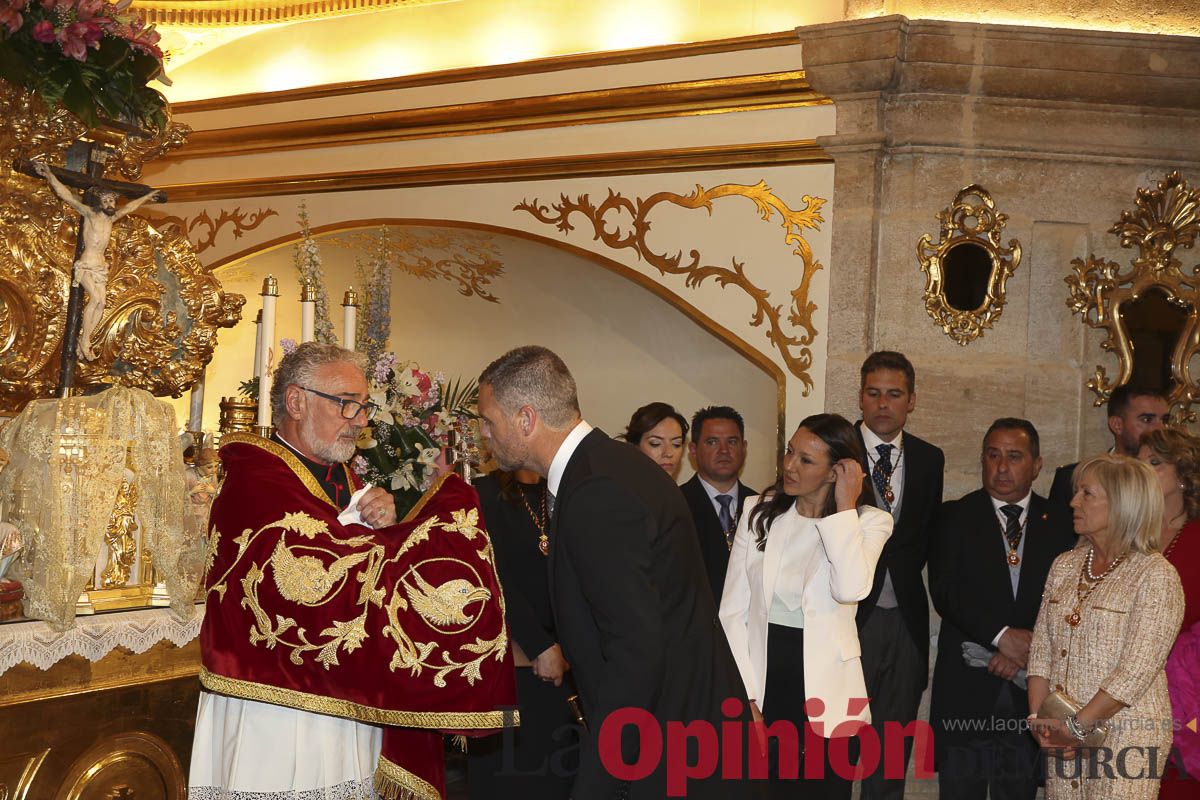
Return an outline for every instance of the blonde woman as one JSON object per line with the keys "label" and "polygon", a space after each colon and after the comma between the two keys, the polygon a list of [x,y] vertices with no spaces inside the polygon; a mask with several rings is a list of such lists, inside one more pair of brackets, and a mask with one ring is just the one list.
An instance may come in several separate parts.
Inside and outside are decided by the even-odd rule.
{"label": "blonde woman", "polygon": [[[1172,737],[1172,721],[1164,665],[1182,621],[1184,600],[1177,572],[1157,550],[1163,523],[1163,497],[1157,477],[1148,465],[1126,456],[1104,454],[1081,463],[1074,472],[1072,506],[1075,530],[1083,538],[1075,549],[1058,557],[1050,569],[1032,642],[1028,670],[1029,708],[1038,710],[1052,691],[1062,692],[1083,707],[1065,720],[1030,717],[1032,734],[1049,754],[1046,788],[1047,800],[1117,798],[1124,800],[1155,800]],[[1099,726],[1108,730],[1099,752],[1088,752],[1082,740]]]}

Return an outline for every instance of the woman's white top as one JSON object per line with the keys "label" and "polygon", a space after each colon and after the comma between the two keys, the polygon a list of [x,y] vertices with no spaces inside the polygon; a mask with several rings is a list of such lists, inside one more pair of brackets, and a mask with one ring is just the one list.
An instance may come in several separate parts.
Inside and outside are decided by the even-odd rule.
{"label": "woman's white top", "polygon": [[817,519],[802,517],[792,505],[770,525],[765,550],[757,550],[756,537],[749,525],[753,509],[763,498],[749,498],[739,521],[731,553],[719,615],[750,698],[762,708],[770,701],[765,695],[768,625],[774,607],[777,619],[802,620],[807,644],[804,651],[803,678],[808,696],[824,702],[824,713],[812,715],[813,723],[823,723],[823,734],[828,737],[841,722],[870,722],[855,616],[858,602],[870,593],[879,556],[895,524],[890,514],[869,505]]}

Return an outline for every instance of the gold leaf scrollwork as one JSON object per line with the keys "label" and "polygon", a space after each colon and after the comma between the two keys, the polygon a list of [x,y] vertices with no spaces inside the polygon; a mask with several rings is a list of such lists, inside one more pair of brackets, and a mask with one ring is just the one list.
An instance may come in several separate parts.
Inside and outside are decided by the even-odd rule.
{"label": "gold leaf scrollwork", "polygon": [[[927,313],[938,327],[957,344],[964,346],[978,338],[1000,318],[1006,302],[1006,283],[1019,265],[1022,253],[1020,243],[1013,238],[1005,248],[1001,242],[1001,234],[1008,219],[1007,215],[996,211],[994,202],[989,193],[976,183],[959,190],[950,206],[939,212],[940,232],[939,241],[935,243],[929,234],[922,235],[917,245],[917,256],[927,279],[924,296]],[[973,291],[966,287],[966,271],[970,267],[957,261],[959,254],[965,257],[986,258],[991,267],[987,275]]]}
{"label": "gold leaf scrollwork", "polygon": [[381,241],[375,234],[350,235],[322,240],[334,246],[344,246],[377,256],[400,272],[420,280],[444,280],[454,285],[458,293],[466,297],[476,296],[491,303],[501,302],[491,291],[492,283],[503,275],[505,266],[497,259],[498,251],[492,237],[485,234],[462,231],[454,232],[388,227],[386,238]]}
{"label": "gold leaf scrollwork", "polygon": [[[745,292],[756,306],[750,322],[753,327],[768,326],[767,339],[778,350],[789,371],[802,382],[805,397],[813,388],[811,345],[817,333],[813,319],[816,306],[808,297],[812,278],[823,266],[815,260],[811,247],[802,232],[817,229],[824,220],[819,212],[826,200],[809,195],[802,196],[804,207],[794,211],[762,181],[754,185],[724,184],[708,189],[698,185],[689,196],[664,191],[633,201],[610,189],[607,198],[595,206],[586,193],[573,200],[564,194],[547,208],[536,199],[519,203],[514,210],[527,212],[540,222],[550,224],[565,234],[575,229],[570,217],[578,213],[591,223],[595,238],[612,250],[630,249],[662,274],[685,275],[685,285],[694,288],[711,278],[723,287],[733,285]],[[790,292],[791,302],[785,319],[782,304],[773,303],[771,293],[755,285],[745,273],[745,264],[733,258],[729,267],[705,264],[699,250],[691,249],[686,264],[681,250],[672,255],[655,252],[646,242],[652,210],[664,203],[687,209],[706,209],[711,215],[714,201],[727,197],[742,197],[752,201],[764,222],[778,214],[793,255],[801,259],[803,269],[799,285]],[[613,220],[627,216],[632,223],[619,225]]]}
{"label": "gold leaf scrollwork", "polygon": [[234,238],[240,238],[245,233],[255,230],[267,219],[278,214],[273,208],[261,208],[253,212],[245,212],[238,206],[231,211],[222,208],[214,220],[205,209],[193,217],[181,217],[142,212],[160,230],[169,227],[184,235],[192,241],[197,255],[215,245],[218,234],[226,225],[233,225],[231,231]]}
{"label": "gold leaf scrollwork", "polygon": [[1186,273],[1177,255],[1179,250],[1193,247],[1200,227],[1200,191],[1190,188],[1177,171],[1172,171],[1152,189],[1138,188],[1133,211],[1125,210],[1108,232],[1117,236],[1121,247],[1139,251],[1126,270],[1115,262],[1090,255],[1087,259],[1075,258],[1071,263],[1072,271],[1064,280],[1069,290],[1067,305],[1086,325],[1106,332],[1101,348],[1116,354],[1120,370],[1113,380],[1099,364],[1085,384],[1095,394],[1094,405],[1101,406],[1115,388],[1129,382],[1134,376],[1135,353],[1132,338],[1122,318],[1128,307],[1152,291],[1162,294],[1168,304],[1164,308],[1177,307],[1185,318],[1169,357],[1171,387],[1168,394],[1176,420],[1185,421],[1194,417],[1189,407],[1200,397],[1200,390],[1191,374],[1191,360],[1200,350],[1200,282],[1195,265]]}

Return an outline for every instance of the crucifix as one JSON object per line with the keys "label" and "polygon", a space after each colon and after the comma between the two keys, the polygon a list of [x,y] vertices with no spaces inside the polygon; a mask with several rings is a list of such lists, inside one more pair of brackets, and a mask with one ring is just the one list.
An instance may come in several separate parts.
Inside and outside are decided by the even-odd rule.
{"label": "crucifix", "polygon": [[[114,223],[148,202],[166,201],[165,193],[145,185],[105,179],[99,176],[103,169],[104,153],[102,145],[94,142],[78,142],[68,151],[68,162],[81,161],[85,171],[52,167],[41,161],[20,160],[14,165],[17,171],[45,179],[58,197],[80,215],[77,227],[75,252],[60,366],[59,396],[69,396],[73,384],[76,358],[89,362],[98,357],[91,340],[104,311],[109,267],[105,256]],[[128,203],[118,209],[118,197],[130,198]],[[69,187],[84,190],[81,199]],[[85,290],[88,296],[86,306],[83,301]]]}

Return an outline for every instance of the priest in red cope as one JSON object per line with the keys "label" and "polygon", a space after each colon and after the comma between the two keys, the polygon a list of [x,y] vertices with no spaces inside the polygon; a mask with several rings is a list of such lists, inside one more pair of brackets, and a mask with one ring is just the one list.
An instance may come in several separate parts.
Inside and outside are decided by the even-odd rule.
{"label": "priest in red cope", "polygon": [[397,522],[395,504],[386,490],[364,486],[345,463],[354,455],[357,437],[374,413],[359,355],[332,345],[306,342],[280,362],[270,400],[277,432],[270,440],[243,434],[226,435],[220,448],[226,476],[213,505],[209,528],[200,698],[189,780],[191,800],[240,796],[259,798],[332,797],[437,800],[444,797],[443,733],[480,735],[514,723],[515,690],[513,664],[492,550],[473,489],[452,474],[436,482],[404,520]]}

